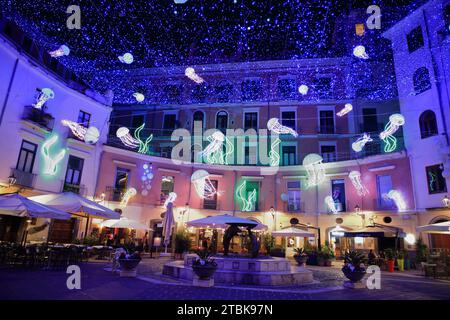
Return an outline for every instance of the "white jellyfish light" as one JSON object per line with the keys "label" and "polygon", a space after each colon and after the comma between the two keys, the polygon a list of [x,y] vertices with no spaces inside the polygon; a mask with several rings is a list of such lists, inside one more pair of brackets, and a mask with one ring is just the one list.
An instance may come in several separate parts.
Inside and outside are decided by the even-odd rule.
{"label": "white jellyfish light", "polygon": [[200,84],[204,82],[204,79],[198,75],[194,69],[195,68],[189,67],[185,69],[185,75],[190,79],[198,84]]}
{"label": "white jellyfish light", "polygon": [[119,56],[118,58],[122,63],[129,64],[133,63],[134,59],[133,55],[130,53],[126,53],[122,56]]}
{"label": "white jellyfish light", "polygon": [[360,172],[355,170],[356,171],[351,171],[349,174],[349,178],[355,188],[356,189],[359,196],[364,196],[368,194],[369,192],[367,188],[362,184],[361,178],[361,174]]}
{"label": "white jellyfish light", "polygon": [[406,203],[404,199],[402,194],[398,191],[394,189],[390,191],[389,192],[387,195],[388,198],[393,200],[395,204],[398,209],[398,211],[402,211],[406,210]]}
{"label": "white jellyfish light", "polygon": [[53,99],[54,99],[55,96],[54,91],[48,88],[44,88],[42,89],[41,89],[39,94],[36,99],[36,104],[35,102],[32,106],[37,109],[42,109],[43,106],[48,100]]}
{"label": "white jellyfish light", "polygon": [[75,122],[68,120],[62,120],[61,122],[63,126],[65,126],[69,128],[74,135],[78,138],[82,140],[84,140],[87,130],[87,128]]}
{"label": "white jellyfish light", "polygon": [[164,204],[164,208],[168,209],[167,208],[169,203],[170,203],[174,204],[173,203],[176,199],[177,198],[177,194],[174,192],[170,192],[166,199]]}
{"label": "white jellyfish light", "polygon": [[123,196],[121,201],[120,204],[121,206],[126,207],[130,199],[136,195],[137,194],[137,190],[134,188],[131,188],[127,189]]}
{"label": "white jellyfish light", "polygon": [[319,184],[325,180],[325,170],[323,164],[323,158],[319,154],[311,153],[306,156],[303,160],[303,165],[307,173],[308,181],[308,187],[314,186]]}
{"label": "white jellyfish light", "polygon": [[139,147],[140,143],[139,141],[131,136],[129,132],[129,129],[125,127],[121,127],[117,130],[116,135],[116,136],[121,140],[124,145],[131,148],[135,148]]}
{"label": "white jellyfish light", "polygon": [[70,49],[65,45],[61,45],[58,49],[49,52],[50,56],[56,58],[56,57],[67,56],[70,54]]}
{"label": "white jellyfish light", "polygon": [[346,103],[343,109],[342,109],[336,114],[340,117],[344,116],[345,115],[353,110],[353,108],[352,104],[348,103]]}
{"label": "white jellyfish light", "polygon": [[303,95],[306,95],[308,93],[309,87],[306,85],[303,84],[299,86],[298,89],[299,93]]}
{"label": "white jellyfish light", "polygon": [[335,202],[334,201],[332,197],[333,196],[326,196],[324,199],[324,201],[326,205],[330,212],[334,213],[332,214],[337,214],[338,212],[336,208]]}
{"label": "white jellyfish light", "polygon": [[290,134],[297,138],[298,134],[294,129],[283,125],[279,123],[279,119],[277,118],[271,118],[267,123],[267,127],[269,131],[279,134]]}
{"label": "white jellyfish light", "polygon": [[141,102],[145,100],[145,96],[142,93],[136,92],[134,94],[133,92],[133,97],[135,98],[137,102]]}
{"label": "white jellyfish light", "polygon": [[354,142],[352,144],[352,149],[356,152],[361,152],[366,143],[373,141],[369,134],[365,133],[363,135]]}
{"label": "white jellyfish light", "polygon": [[396,113],[398,114],[393,114],[389,117],[389,121],[386,125],[384,131],[381,132],[379,136],[385,143],[384,151],[387,152],[391,152],[395,150],[397,146],[397,139],[392,135],[405,123],[405,119],[403,115]]}
{"label": "white jellyfish light", "polygon": [[207,138],[210,142],[206,148],[203,151],[199,152],[200,155],[209,159],[211,155],[218,151],[222,149],[223,144],[225,140],[225,138],[224,134],[220,131],[217,131]]}
{"label": "white jellyfish light", "polygon": [[213,198],[216,193],[217,195],[217,191],[216,189],[209,178],[209,173],[205,170],[197,170],[192,174],[191,179],[191,183],[193,183],[195,189],[199,197],[203,199],[209,199]]}
{"label": "white jellyfish light", "polygon": [[353,50],[353,55],[359,58],[364,59],[368,59],[369,57],[364,46],[360,45],[357,45]]}

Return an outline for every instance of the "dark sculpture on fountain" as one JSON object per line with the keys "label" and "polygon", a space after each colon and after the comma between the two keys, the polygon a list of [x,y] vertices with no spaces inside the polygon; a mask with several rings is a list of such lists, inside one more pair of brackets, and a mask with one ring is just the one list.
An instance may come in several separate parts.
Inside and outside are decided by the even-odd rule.
{"label": "dark sculpture on fountain", "polygon": [[[241,230],[240,230],[238,225],[236,224],[230,224],[230,225],[225,231],[223,240],[224,252],[224,256],[228,256],[229,248],[230,243],[233,237],[239,234]],[[251,230],[252,226],[247,226],[248,235],[250,239],[251,243],[251,257],[255,259],[258,255],[260,247],[260,244],[256,236]]]}

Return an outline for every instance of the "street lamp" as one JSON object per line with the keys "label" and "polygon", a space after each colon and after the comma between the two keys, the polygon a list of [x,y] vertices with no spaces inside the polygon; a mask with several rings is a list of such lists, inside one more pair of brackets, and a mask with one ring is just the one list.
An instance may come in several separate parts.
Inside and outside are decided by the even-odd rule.
{"label": "street lamp", "polygon": [[450,197],[449,199],[447,195],[445,195],[443,199],[442,200],[442,201],[444,205],[444,206],[448,208],[450,205]]}

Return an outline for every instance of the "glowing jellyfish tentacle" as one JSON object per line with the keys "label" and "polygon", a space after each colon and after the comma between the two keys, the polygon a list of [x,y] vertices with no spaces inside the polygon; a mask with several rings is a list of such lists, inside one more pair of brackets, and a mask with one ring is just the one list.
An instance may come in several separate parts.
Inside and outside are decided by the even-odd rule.
{"label": "glowing jellyfish tentacle", "polygon": [[140,143],[139,140],[134,139],[130,134],[129,131],[129,129],[125,127],[120,127],[116,132],[116,136],[121,140],[124,145],[131,148],[135,148],[139,147]]}
{"label": "glowing jellyfish tentacle", "polygon": [[356,189],[359,196],[364,196],[368,194],[369,192],[367,188],[362,184],[361,177],[361,173],[358,171],[351,171],[349,174],[349,178],[355,188]]}
{"label": "glowing jellyfish tentacle", "polygon": [[135,139],[139,142],[139,148],[138,153],[146,154],[149,150],[149,144],[151,141],[153,137],[152,133],[144,142],[140,137],[140,134],[143,129],[145,125],[145,123],[144,123],[134,131],[134,135]]}
{"label": "glowing jellyfish tentacle", "polygon": [[121,206],[126,207],[130,199],[136,195],[137,194],[137,190],[134,188],[129,188],[124,194],[120,203]]}
{"label": "glowing jellyfish tentacle", "polygon": [[366,143],[373,141],[369,134],[365,133],[363,135],[354,142],[352,144],[352,149],[356,152],[361,152]]}
{"label": "glowing jellyfish tentacle", "polygon": [[430,191],[434,191],[434,189],[435,189],[433,185],[436,180],[436,175],[434,173],[430,172],[428,172],[430,178],[429,185]]}
{"label": "glowing jellyfish tentacle", "polygon": [[87,131],[87,128],[75,122],[68,120],[61,120],[62,125],[63,125],[70,128],[71,132],[78,138],[82,140],[83,141]]}
{"label": "glowing jellyfish tentacle", "polygon": [[336,206],[333,198],[331,197],[333,196],[326,196],[324,199],[324,201],[328,208],[333,214],[337,214],[338,212],[336,208]]}
{"label": "glowing jellyfish tentacle", "polygon": [[225,152],[223,155],[223,164],[224,164],[228,165],[228,156],[234,154],[234,146],[230,139],[229,140],[226,136],[225,138]]}
{"label": "glowing jellyfish tentacle", "polygon": [[70,49],[65,45],[61,45],[59,48],[53,51],[47,52],[51,55],[50,56],[54,58],[64,56],[68,56],[70,53]]}
{"label": "glowing jellyfish tentacle", "polygon": [[290,134],[297,138],[298,134],[298,133],[290,127],[284,126],[281,124],[280,123],[278,118],[271,118],[267,123],[267,127],[269,131],[279,134]]}
{"label": "glowing jellyfish tentacle", "polygon": [[247,197],[243,195],[244,190],[245,191],[246,186],[246,182],[244,179],[243,183],[240,184],[236,190],[236,195],[238,199],[242,202],[241,211],[251,211],[256,200],[256,189],[255,189],[249,193]]}
{"label": "glowing jellyfish tentacle", "polygon": [[202,151],[200,153],[201,156],[206,157],[210,156],[212,154],[216,153],[217,151],[221,151],[225,138],[225,137],[222,132],[218,131],[217,131],[212,134],[212,135],[208,136],[207,140],[210,142],[206,148]]}
{"label": "glowing jellyfish tentacle", "polygon": [[385,143],[384,148],[384,152],[386,153],[393,152],[397,147],[397,138],[393,136],[387,136],[387,137],[383,139],[384,143]]}
{"label": "glowing jellyfish tentacle", "polygon": [[247,211],[247,212],[252,210],[253,208],[253,206],[256,201],[256,189],[253,189],[248,196],[247,201],[247,207],[242,211]]}
{"label": "glowing jellyfish tentacle", "polygon": [[323,158],[317,154],[313,153],[306,156],[303,161],[303,165],[307,173],[308,181],[308,187],[316,186],[325,180],[325,170],[322,162]]}
{"label": "glowing jellyfish tentacle", "polygon": [[277,148],[281,141],[279,138],[277,138],[272,142],[271,146],[271,150],[269,151],[270,165],[271,166],[279,166],[280,162],[280,156],[278,152],[277,153]]}
{"label": "glowing jellyfish tentacle", "polygon": [[40,110],[47,101],[51,99],[54,99],[55,96],[54,91],[48,88],[44,88],[42,89],[41,89],[39,94],[37,98],[36,99],[36,103],[32,104],[33,107]]}
{"label": "glowing jellyfish tentacle", "polygon": [[393,200],[395,204],[399,211],[403,211],[406,210],[406,203],[401,193],[398,191],[394,189],[392,191],[391,189],[387,195],[387,197]]}
{"label": "glowing jellyfish tentacle", "polygon": [[353,110],[353,108],[352,104],[348,103],[346,104],[345,104],[344,108],[340,110],[337,114],[340,118],[341,117],[345,115]]}
{"label": "glowing jellyfish tentacle", "polygon": [[52,157],[50,154],[50,148],[56,143],[58,139],[58,135],[54,135],[51,137],[43,143],[42,148],[42,152],[41,150],[44,160],[44,165],[43,174],[48,175],[55,175],[57,172],[57,166],[59,162],[63,159],[66,153],[66,149],[62,149],[57,155]]}
{"label": "glowing jellyfish tentacle", "polygon": [[391,152],[395,150],[397,146],[397,140],[393,135],[399,128],[401,126],[405,123],[405,119],[403,115],[399,114],[393,114],[389,117],[389,121],[386,125],[384,131],[381,132],[379,136],[385,143],[384,151],[387,152]]}
{"label": "glowing jellyfish tentacle", "polygon": [[189,67],[185,69],[185,75],[190,79],[198,84],[200,84],[204,82],[204,79],[198,75],[194,69],[195,68]]}

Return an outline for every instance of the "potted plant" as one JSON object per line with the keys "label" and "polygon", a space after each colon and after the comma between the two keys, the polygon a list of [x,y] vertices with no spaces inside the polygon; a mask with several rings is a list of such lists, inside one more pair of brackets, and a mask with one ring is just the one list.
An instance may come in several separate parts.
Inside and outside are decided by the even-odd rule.
{"label": "potted plant", "polygon": [[409,255],[408,250],[404,250],[405,260],[404,265],[405,263],[405,270],[407,270],[411,269],[411,261]]}
{"label": "potted plant", "polygon": [[416,249],[416,266],[419,265],[421,265],[421,262],[426,262],[427,248],[427,247],[423,242],[422,238],[418,238],[416,241],[415,245]]}
{"label": "potted plant", "polygon": [[274,246],[275,242],[275,238],[270,234],[268,233],[263,236],[263,245],[266,251],[266,254],[269,255],[270,255],[271,251]]}
{"label": "potted plant", "polygon": [[385,250],[385,255],[387,262],[388,271],[390,272],[394,272],[395,263],[393,250],[389,248]]}
{"label": "potted plant", "polygon": [[344,265],[342,271],[346,277],[352,283],[356,283],[361,281],[364,277],[366,273],[366,270],[364,266],[365,257],[363,254],[356,251],[351,251],[346,253],[344,259]]}
{"label": "potted plant", "polygon": [[324,247],[322,248],[320,256],[323,261],[323,265],[326,266],[331,266],[332,264],[332,259],[334,259],[334,254],[332,250],[329,246],[327,242],[326,242]]}
{"label": "potted plant", "polygon": [[283,247],[281,246],[275,246],[271,249],[270,254],[271,256],[276,257],[285,257],[285,251]]}
{"label": "potted plant", "polygon": [[403,250],[401,250],[397,252],[397,262],[398,270],[400,271],[404,271],[405,254],[404,254]]}
{"label": "potted plant", "polygon": [[119,263],[121,268],[120,276],[123,277],[135,277],[137,273],[136,269],[141,260],[141,258],[140,253],[137,251],[132,254],[127,254],[124,252],[121,253],[118,260]]}
{"label": "potted plant", "polygon": [[191,240],[187,232],[180,232],[176,234],[175,239],[175,254],[181,258],[184,253],[189,251],[191,246]]}
{"label": "potted plant", "polygon": [[212,254],[209,250],[205,249],[206,250],[198,251],[196,253],[198,257],[198,258],[195,259],[192,264],[192,268],[194,272],[198,277],[199,279],[203,280],[207,280],[211,278],[215,272],[217,268],[217,263],[212,258]]}
{"label": "potted plant", "polygon": [[308,258],[308,255],[303,248],[295,248],[294,251],[295,252],[294,256],[293,256],[299,266],[304,266]]}

